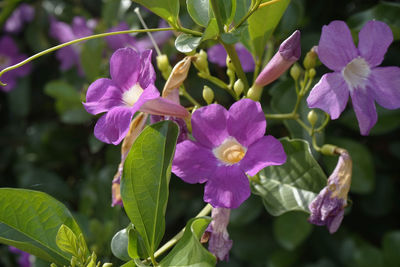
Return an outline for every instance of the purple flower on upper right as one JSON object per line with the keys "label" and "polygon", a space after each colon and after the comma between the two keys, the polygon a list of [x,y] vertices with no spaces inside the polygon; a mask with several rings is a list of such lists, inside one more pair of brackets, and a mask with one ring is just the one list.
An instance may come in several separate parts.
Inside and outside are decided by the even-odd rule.
{"label": "purple flower on upper right", "polygon": [[320,81],[315,85],[307,99],[308,107],[313,108],[319,108],[330,114],[332,119],[337,119],[345,108],[350,94],[352,103],[358,121],[361,135],[368,135],[371,129],[377,123],[377,116],[375,102],[387,109],[396,109],[400,107],[400,68],[395,66],[387,67],[378,67],[382,62],[386,52],[393,39],[392,31],[385,23],[378,21],[368,21],[359,33],[358,49],[354,44],[349,28],[343,21],[333,21],[328,25],[323,27],[317,53],[322,63],[334,72],[323,75]]}

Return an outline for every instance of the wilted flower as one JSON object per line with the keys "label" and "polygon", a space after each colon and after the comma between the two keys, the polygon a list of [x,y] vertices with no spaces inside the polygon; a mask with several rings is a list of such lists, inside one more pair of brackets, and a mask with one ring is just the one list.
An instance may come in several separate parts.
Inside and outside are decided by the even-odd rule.
{"label": "wilted flower", "polygon": [[[254,70],[255,65],[254,60],[251,54],[241,43],[234,44],[244,72],[250,72]],[[208,55],[209,61],[222,67],[226,67],[226,61],[227,53],[223,46],[221,44],[217,44],[208,49],[207,53]]]}
{"label": "wilted flower", "polygon": [[4,29],[6,32],[13,33],[18,33],[21,31],[23,24],[32,21],[34,17],[35,12],[34,8],[27,4],[23,3],[16,8],[7,20],[5,24]]}
{"label": "wilted flower", "polygon": [[262,169],[271,165],[282,165],[286,160],[286,155],[280,142],[272,136],[264,136],[266,128],[265,117],[260,104],[249,99],[243,99],[233,104],[228,112],[222,105],[214,104],[196,110],[192,116],[192,133],[196,141],[187,140],[178,144],[173,162],[172,172],[188,183],[205,183],[204,201],[210,203],[213,207],[236,208],[249,197],[250,193],[249,181],[246,175],[254,176]]}
{"label": "wilted flower", "polygon": [[18,262],[19,267],[28,267],[32,266],[30,259],[30,256],[32,256],[28,253],[11,246],[9,247],[9,251],[15,254],[17,254],[19,255]]}
{"label": "wilted flower", "polygon": [[229,252],[232,247],[233,241],[229,239],[229,234],[227,230],[227,227],[229,223],[230,213],[230,209],[222,208],[213,208],[211,214],[212,220],[210,224],[206,230],[203,236],[207,236],[208,241],[209,243],[208,250],[217,257],[217,259],[221,261],[224,260],[229,261]]}
{"label": "wilted flower", "polygon": [[310,223],[317,225],[326,225],[331,234],[337,231],[343,219],[344,213],[344,209],[347,204],[347,198],[351,183],[352,167],[352,161],[350,156],[346,150],[342,149],[336,149],[336,151],[339,155],[339,159],[336,167],[328,179],[328,184],[309,205],[309,208],[311,212],[310,218],[308,219]]}
{"label": "wilted flower", "polygon": [[334,72],[323,75],[319,83],[315,85],[307,99],[309,108],[319,108],[330,114],[332,119],[337,119],[345,108],[350,94],[362,136],[368,134],[377,121],[377,115],[374,101],[388,109],[395,109],[400,107],[400,67],[376,67],[382,63],[386,52],[393,39],[392,31],[385,23],[378,21],[368,21],[359,33],[358,49],[355,46],[349,29],[343,21],[334,21],[323,27],[321,37],[317,51],[320,61]]}
{"label": "wilted flower", "polygon": [[97,80],[90,85],[87,92],[85,107],[88,112],[92,114],[107,113],[100,118],[95,126],[94,135],[100,140],[107,143],[119,144],[126,135],[129,129],[129,126],[134,115],[138,111],[156,115],[166,115],[178,117],[185,117],[189,115],[185,108],[171,101],[161,98],[158,89],[154,86],[155,76],[154,68],[151,63],[151,49],[141,53],[137,52],[131,48],[122,48],[113,53],[110,62],[110,69],[111,79],[103,78]]}
{"label": "wilted flower", "polygon": [[[0,37],[0,70],[18,63],[23,60],[27,58],[24,54],[19,54],[18,48],[16,44],[12,38],[8,36]],[[5,73],[1,77],[1,81],[7,85],[0,88],[4,91],[9,91],[15,87],[17,78],[25,76],[30,72],[31,67],[30,63],[23,66]]]}
{"label": "wilted flower", "polygon": [[[51,17],[50,35],[57,40],[62,43],[68,42],[73,40],[91,35],[96,24],[92,19],[87,21],[82,17],[74,17],[71,25],[66,24],[68,23],[58,21]],[[56,56],[61,62],[61,70],[66,70],[76,65],[80,74],[83,74],[83,70],[80,61],[80,53],[81,45],[72,45],[62,48],[56,52]]]}

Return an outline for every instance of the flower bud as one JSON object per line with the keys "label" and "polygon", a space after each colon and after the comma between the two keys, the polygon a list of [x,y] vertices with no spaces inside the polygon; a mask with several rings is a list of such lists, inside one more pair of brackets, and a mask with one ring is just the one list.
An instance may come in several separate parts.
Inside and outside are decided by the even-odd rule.
{"label": "flower bud", "polygon": [[167,55],[163,54],[156,57],[157,65],[158,68],[162,74],[165,79],[167,79],[171,72],[172,68],[169,62]]}
{"label": "flower bud", "polygon": [[314,68],[310,68],[312,69],[309,69],[308,73],[309,71],[309,75],[311,79],[315,77],[316,73],[316,70]]}
{"label": "flower bud", "polygon": [[209,73],[208,62],[207,58],[208,58],[207,54],[204,50],[200,50],[200,52],[195,55],[196,60],[193,61],[193,63],[197,69],[201,72]]}
{"label": "flower bud", "polygon": [[298,80],[301,75],[303,71],[301,67],[297,64],[297,63],[293,65],[290,70],[290,74],[292,78],[296,81]]}
{"label": "flower bud", "polygon": [[214,99],[214,94],[213,90],[209,87],[208,86],[204,86],[202,94],[204,99],[208,105],[212,103]]}
{"label": "flower bud", "polygon": [[308,113],[307,118],[311,126],[312,126],[313,128],[316,123],[318,119],[318,117],[317,113],[313,110],[312,110]]}
{"label": "flower bud", "polygon": [[306,70],[310,69],[315,67],[317,62],[317,58],[318,56],[316,52],[316,49],[313,47],[306,55],[303,62],[303,65]]}
{"label": "flower bud", "polygon": [[238,79],[234,84],[233,88],[237,96],[240,96],[244,89],[244,85],[241,79]]}
{"label": "flower bud", "polygon": [[252,99],[254,101],[259,101],[262,94],[262,87],[257,85],[258,84],[254,84],[248,91],[247,94],[247,98]]}
{"label": "flower bud", "polygon": [[332,156],[336,154],[335,152],[337,148],[337,146],[329,144],[326,144],[321,147],[321,151],[320,151],[323,155]]}
{"label": "flower bud", "polygon": [[301,53],[300,40],[300,31],[296,30],[293,34],[282,43],[278,51],[268,63],[263,70],[258,76],[255,83],[261,87],[271,83],[281,76],[291,65],[299,59]]}
{"label": "flower bud", "polygon": [[111,267],[112,265],[112,263],[105,263],[101,266],[104,267]]}

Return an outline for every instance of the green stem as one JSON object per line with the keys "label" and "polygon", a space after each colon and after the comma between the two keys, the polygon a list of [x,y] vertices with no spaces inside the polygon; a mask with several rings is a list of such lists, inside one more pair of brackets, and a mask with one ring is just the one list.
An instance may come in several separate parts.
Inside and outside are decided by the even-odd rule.
{"label": "green stem", "polygon": [[222,42],[221,42],[223,45],[235,68],[235,71],[239,79],[241,79],[244,85],[244,95],[246,95],[248,91],[249,87],[248,81],[246,76],[244,72],[240,61],[236,51],[234,45],[229,45]]}
{"label": "green stem", "polygon": [[[77,39],[58,45],[45,50],[30,57],[26,59],[21,62],[3,69],[0,73],[0,77],[5,73],[12,70],[20,67],[30,62],[31,61],[49,53],[65,47],[71,45],[81,42],[98,38],[121,34],[138,33],[148,32],[169,31],[174,30],[174,28],[158,28],[156,29],[151,29],[133,30],[129,30],[112,32],[93,35]],[[0,81],[0,85],[4,86],[7,84],[5,84]]]}
{"label": "green stem", "polygon": [[182,85],[180,88],[180,94],[190,101],[194,106],[201,107],[202,105],[195,100],[186,90],[186,88]]}
{"label": "green stem", "polygon": [[198,75],[200,77],[209,81],[218,86],[227,92],[236,100],[238,100],[239,99],[235,92],[228,87],[230,86],[223,81],[218,78],[211,75],[207,73],[203,72],[199,72]]}
{"label": "green stem", "polygon": [[[182,236],[183,236],[185,229],[184,227],[182,230],[166,243],[159,249],[155,252],[154,257],[156,258],[163,254],[164,253],[177,243]],[[213,207],[209,204],[207,204],[196,216],[196,218],[204,216],[206,216],[211,212],[212,208]]]}
{"label": "green stem", "polygon": [[181,26],[180,26],[174,30],[179,31],[185,33],[191,34],[195,36],[200,36],[204,35],[200,32],[188,29]]}
{"label": "green stem", "polygon": [[330,120],[330,115],[327,113],[325,113],[325,119],[322,125],[315,130],[315,132],[320,132],[326,127]]}
{"label": "green stem", "polygon": [[265,114],[265,118],[268,119],[275,119],[279,120],[292,119],[296,119],[297,116],[298,118],[298,114],[290,113],[287,113],[283,114]]}
{"label": "green stem", "polygon": [[216,19],[219,31],[219,33],[223,33],[224,31],[223,22],[222,24],[221,17],[218,4],[217,5],[217,0],[210,0],[211,5],[214,15]]}

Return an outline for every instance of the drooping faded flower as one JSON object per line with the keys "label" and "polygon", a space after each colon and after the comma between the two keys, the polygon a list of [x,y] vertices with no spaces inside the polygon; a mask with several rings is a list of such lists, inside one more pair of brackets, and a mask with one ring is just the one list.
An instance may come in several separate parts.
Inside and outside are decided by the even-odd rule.
{"label": "drooping faded flower", "polygon": [[328,184],[309,205],[309,207],[311,214],[309,218],[309,222],[316,225],[326,225],[331,234],[337,231],[343,219],[344,213],[344,209],[347,204],[347,198],[351,183],[352,169],[352,161],[350,156],[346,150],[342,149],[336,149],[336,153],[339,153],[339,159],[336,167],[328,179]]}
{"label": "drooping faded flower", "polygon": [[4,31],[8,32],[9,33],[19,33],[21,30],[23,25],[33,20],[33,18],[35,15],[35,9],[29,5],[27,4],[20,4],[14,11],[8,19],[4,25]]}
{"label": "drooping faded flower", "polygon": [[229,239],[229,234],[227,230],[227,227],[229,223],[230,213],[230,209],[222,208],[213,208],[211,214],[212,220],[210,224],[206,230],[205,235],[209,236],[208,241],[209,245],[208,246],[208,250],[217,257],[217,259],[221,261],[224,260],[229,261],[229,252],[232,247],[233,241]]}
{"label": "drooping faded flower", "polygon": [[31,267],[32,265],[32,263],[30,259],[31,255],[30,254],[19,249],[11,246],[9,247],[9,251],[15,254],[17,254],[19,255],[18,262],[19,267]]}
{"label": "drooping faded flower", "polygon": [[213,207],[236,208],[249,197],[250,193],[249,181],[246,175],[254,176],[262,169],[271,165],[282,165],[286,160],[286,155],[280,142],[272,136],[264,136],[266,128],[265,117],[260,104],[249,99],[242,99],[232,105],[229,111],[219,104],[213,104],[196,110],[192,116],[192,133],[196,141],[187,140],[178,144],[173,162],[172,172],[188,183],[205,183],[204,201],[210,203]]}
{"label": "drooping faded flower", "polygon": [[135,112],[140,111],[156,115],[166,115],[178,117],[187,117],[189,114],[184,107],[166,99],[161,98],[158,89],[153,85],[156,77],[154,69],[151,63],[151,49],[140,53],[131,48],[122,48],[113,53],[110,62],[110,69],[111,79],[103,78],[97,80],[90,85],[88,89],[84,106],[89,113],[96,114],[107,112],[97,121],[94,132],[96,138],[106,143],[119,144],[126,135]]}
{"label": "drooping faded flower", "polygon": [[[251,54],[241,43],[237,43],[235,46],[239,59],[242,65],[243,71],[248,72],[254,71],[254,69],[255,65],[254,60]],[[227,53],[223,46],[221,44],[217,44],[208,49],[207,53],[208,55],[209,61],[220,66],[221,67],[226,67],[226,61]]]}
{"label": "drooping faded flower", "polygon": [[385,23],[378,21],[368,21],[359,33],[358,49],[355,46],[349,29],[343,21],[334,21],[323,27],[321,37],[317,51],[320,60],[326,66],[335,72],[323,75],[319,83],[315,85],[307,99],[309,108],[319,108],[330,114],[332,119],[337,119],[345,108],[350,95],[362,135],[368,135],[377,120],[377,115],[375,107],[375,102],[388,109],[396,109],[400,107],[400,67],[378,67],[382,62],[386,52],[393,39],[392,31]]}
{"label": "drooping faded flower", "polygon": [[[12,38],[8,36],[0,37],[0,71],[7,67],[11,66],[20,62],[28,57],[23,54],[19,53],[17,45]],[[29,73],[31,69],[31,65],[28,63],[21,67],[10,71],[3,74],[0,79],[4,83],[8,85],[4,86],[0,86],[1,90],[8,92],[15,87],[18,78],[25,76]]]}
{"label": "drooping faded flower", "polygon": [[[86,21],[83,17],[78,17],[78,16],[73,19],[71,26],[65,22],[61,22],[51,17],[50,26],[50,35],[61,43],[67,42],[93,34],[93,30],[96,24],[95,21],[91,20]],[[69,69],[74,66],[77,66],[80,74],[83,75],[83,70],[80,61],[80,54],[81,46],[78,44],[62,48],[56,52],[56,57],[61,63],[60,70],[65,70]]]}

